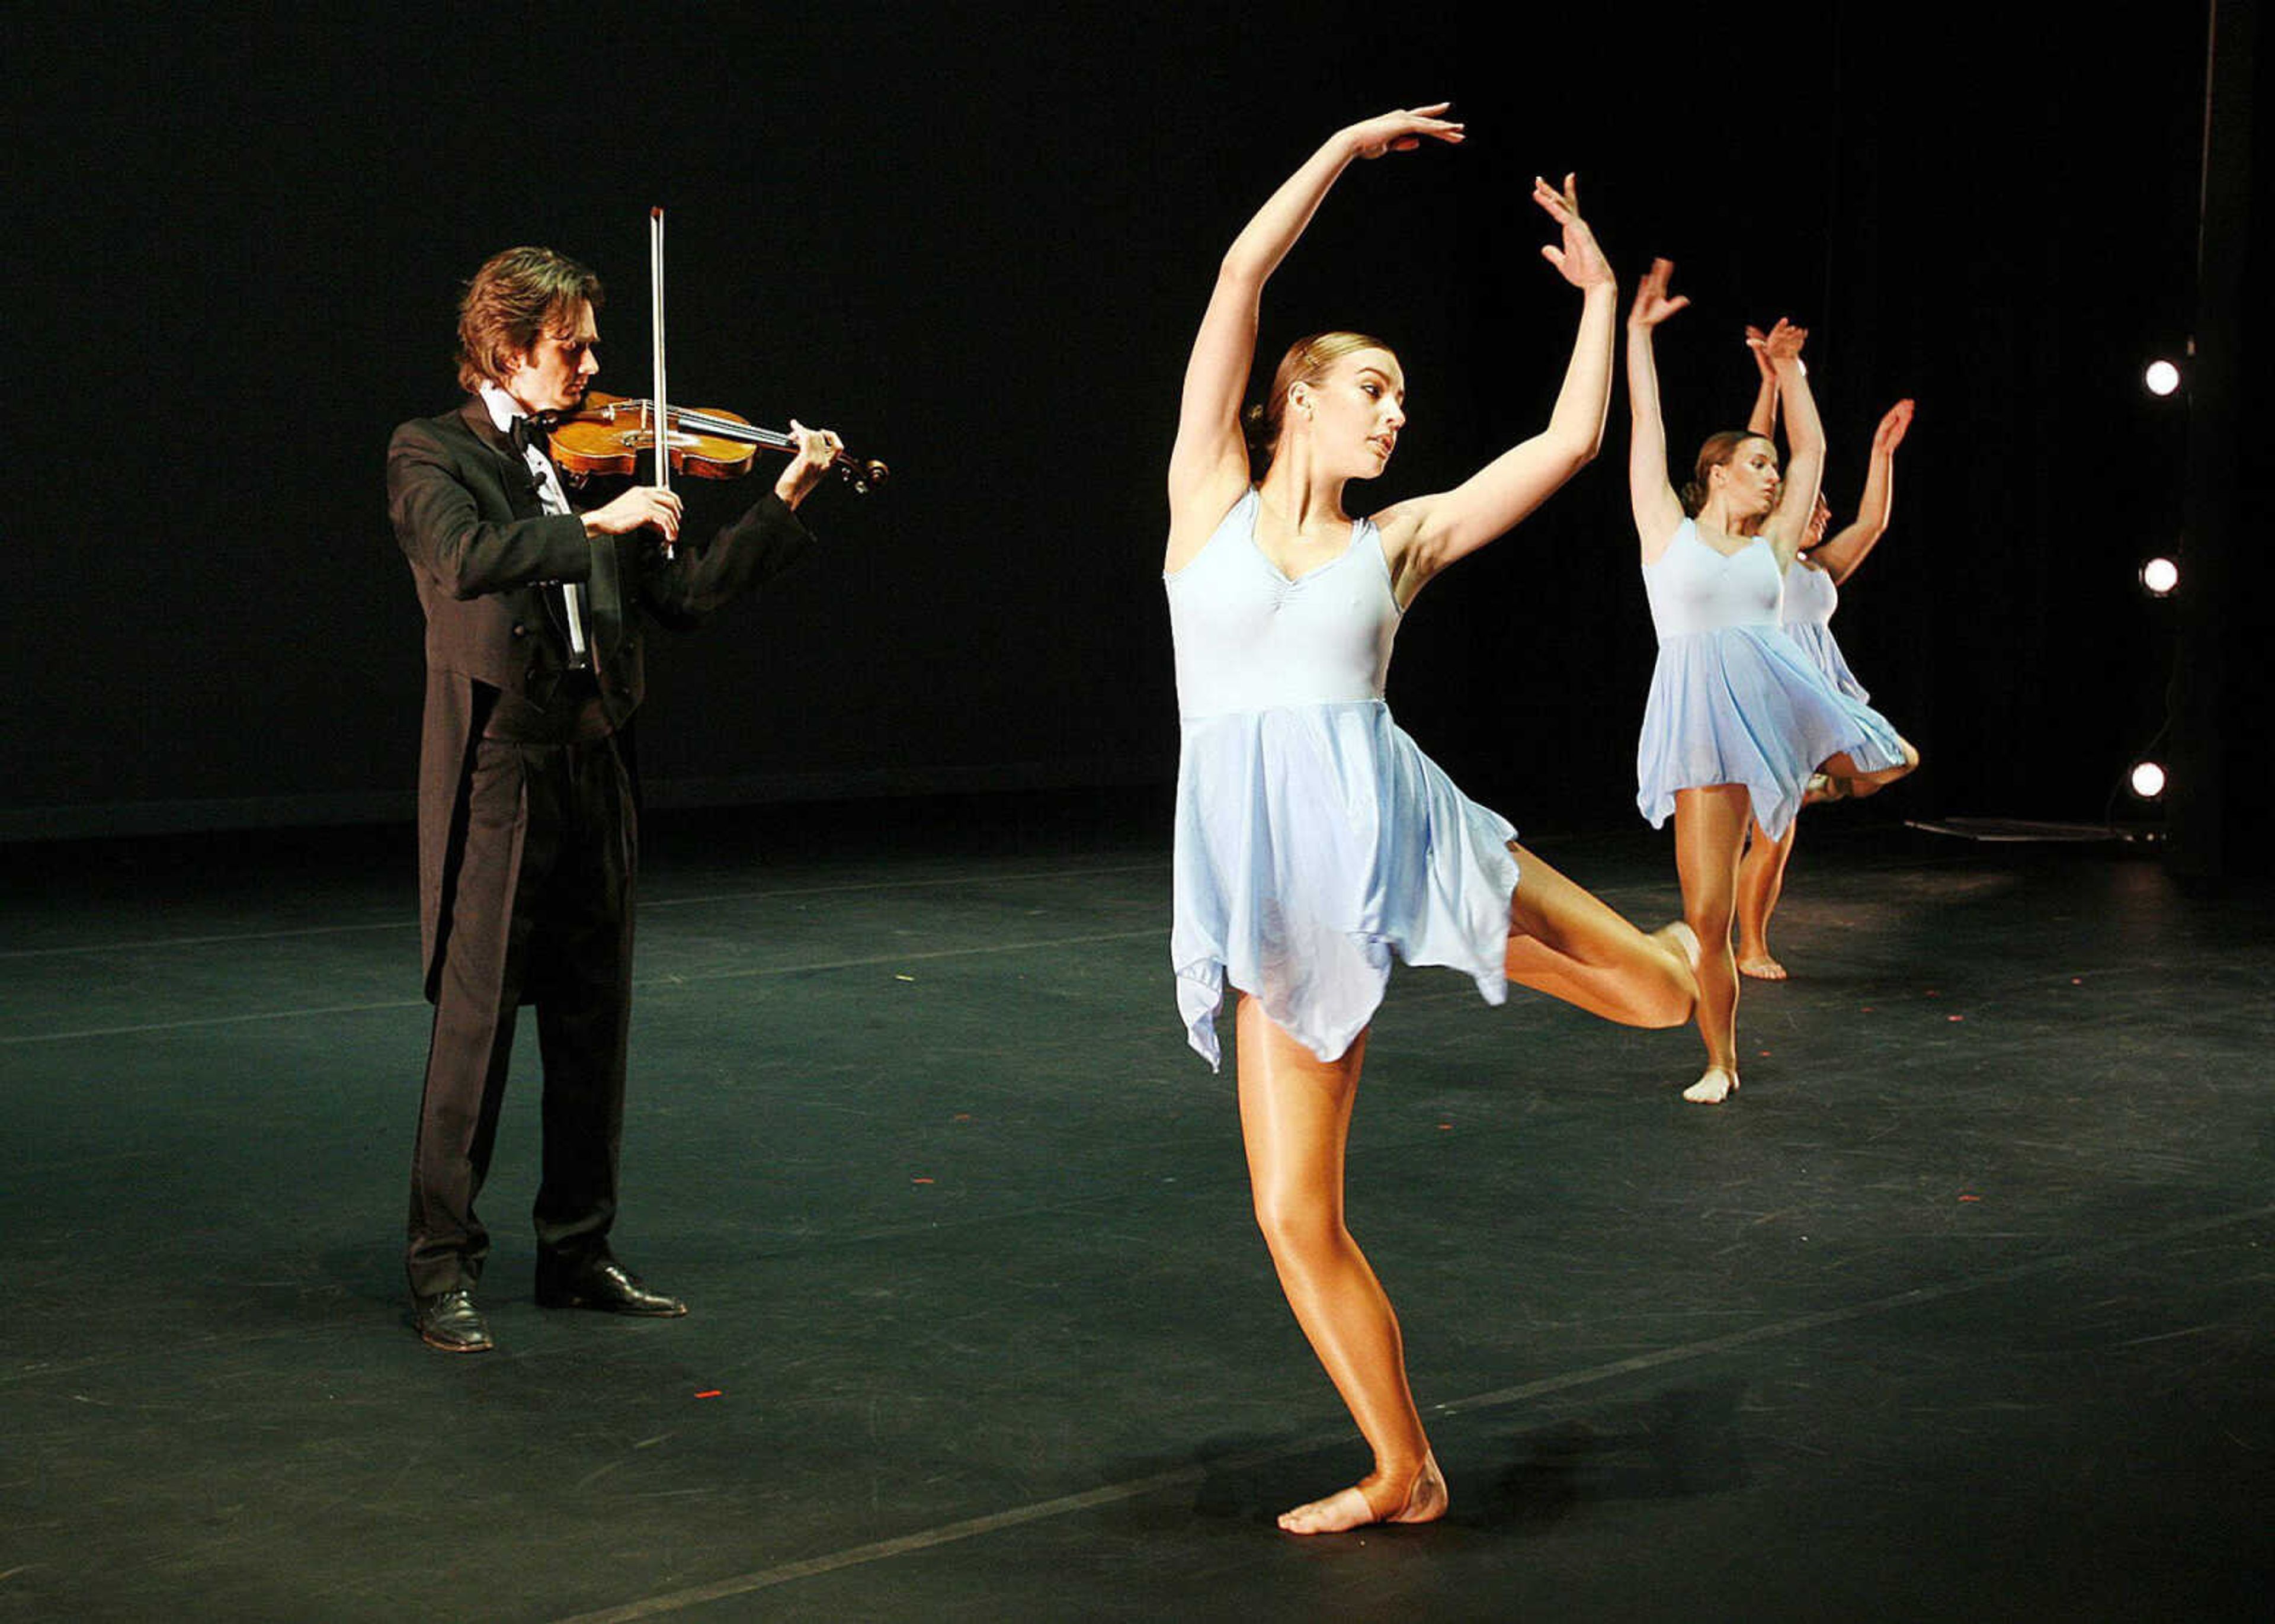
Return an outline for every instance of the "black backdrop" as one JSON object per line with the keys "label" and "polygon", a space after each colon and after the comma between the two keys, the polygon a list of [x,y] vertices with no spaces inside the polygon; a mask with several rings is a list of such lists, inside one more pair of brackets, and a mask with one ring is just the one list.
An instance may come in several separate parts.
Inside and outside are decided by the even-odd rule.
{"label": "black backdrop", "polygon": [[[2190,321],[2204,39],[2196,7],[2137,8],[2122,36],[1927,8],[1002,7],[843,5],[829,10],[736,6],[85,11],[9,26],[9,329],[26,449],[6,500],[9,685],[0,835],[408,817],[420,684],[419,616],[382,511],[381,456],[392,423],[450,404],[456,287],[495,247],[541,241],[592,262],[610,283],[602,388],[646,392],[646,211],[668,208],[674,394],[778,424],[793,412],[895,463],[888,492],[815,498],[827,556],[704,632],[659,649],[641,747],[653,795],[666,802],[1053,784],[1157,786],[1174,774],[1175,706],[1158,570],[1163,466],[1183,351],[1221,248],[1276,182],[1336,125],[1398,102],[1452,96],[1472,140],[1352,170],[1267,293],[1264,350],[1327,324],[1381,331],[1406,360],[1412,423],[1368,507],[1449,482],[1546,419],[1577,302],[1540,260],[1530,177],[1568,169],[1627,284],[1657,253],[1694,301],[1660,343],[1676,454],[1743,415],[1753,385],[1739,329],[1787,313],[1808,325],[1837,507],[1854,503],[1877,415],[1901,394],[1921,403],[1899,466],[1897,527],[1848,592],[1840,633],[1881,705],[1928,752],[1908,810],[2090,818],[2161,721],[2172,639],[2132,572],[2178,525],[2185,417],[2142,394],[2139,364]],[[1623,394],[1602,460],[1515,534],[1432,586],[1408,620],[1391,688],[1401,720],[1462,783],[1533,830],[1632,820],[1632,747],[1653,646],[1625,509]]]}

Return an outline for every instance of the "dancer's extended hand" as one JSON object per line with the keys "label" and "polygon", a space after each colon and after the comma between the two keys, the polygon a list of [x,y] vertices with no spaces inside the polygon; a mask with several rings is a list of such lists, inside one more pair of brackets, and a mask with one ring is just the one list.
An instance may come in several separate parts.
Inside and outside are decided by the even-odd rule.
{"label": "dancer's extended hand", "polygon": [[1872,449],[1875,453],[1892,454],[1900,446],[1911,423],[1915,410],[1915,402],[1908,397],[1896,403],[1884,416],[1876,431]]}
{"label": "dancer's extended hand", "polygon": [[1441,102],[1412,109],[1397,110],[1350,126],[1343,133],[1355,156],[1364,159],[1378,158],[1388,152],[1413,150],[1425,137],[1458,145],[1465,139],[1465,125],[1437,117],[1447,111],[1451,102]]}
{"label": "dancer's extended hand", "polygon": [[1589,227],[1579,213],[1576,175],[1568,172],[1561,193],[1536,176],[1532,197],[1562,228],[1562,245],[1543,245],[1541,253],[1571,284],[1584,289],[1593,286],[1615,286],[1615,276]]}
{"label": "dancer's extended hand", "polygon": [[1748,342],[1767,366],[1772,368],[1788,362],[1798,364],[1808,330],[1795,325],[1781,316],[1768,334],[1758,341],[1750,336]]}
{"label": "dancer's extended hand", "polygon": [[1745,340],[1763,380],[1773,386],[1776,381],[1774,371],[1765,351],[1768,336],[1757,327],[1750,325],[1745,328]]}
{"label": "dancer's extended hand", "polygon": [[1689,302],[1687,296],[1669,296],[1667,291],[1673,268],[1672,261],[1655,258],[1639,284],[1628,320],[1630,328],[1652,329],[1684,308]]}

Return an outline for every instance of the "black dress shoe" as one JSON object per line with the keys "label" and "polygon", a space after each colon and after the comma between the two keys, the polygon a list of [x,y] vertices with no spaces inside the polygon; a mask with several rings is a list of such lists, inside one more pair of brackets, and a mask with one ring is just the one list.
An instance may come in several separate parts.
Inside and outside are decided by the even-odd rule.
{"label": "black dress shoe", "polygon": [[578,1308],[625,1315],[667,1318],[684,1316],[689,1310],[683,1301],[647,1290],[639,1278],[610,1258],[556,1278],[549,1278],[541,1272],[535,1297],[540,1308]]}
{"label": "black dress shoe", "polygon": [[462,1288],[434,1295],[414,1296],[414,1323],[420,1336],[430,1347],[451,1353],[472,1353],[489,1350],[495,1346],[482,1316],[474,1304],[470,1288]]}

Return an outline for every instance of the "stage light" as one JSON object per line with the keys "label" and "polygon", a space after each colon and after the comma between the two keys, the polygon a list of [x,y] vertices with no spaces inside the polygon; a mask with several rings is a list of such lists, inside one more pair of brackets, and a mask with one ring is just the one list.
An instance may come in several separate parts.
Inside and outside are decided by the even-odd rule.
{"label": "stage light", "polygon": [[2181,379],[2180,370],[2173,362],[2160,359],[2150,363],[2144,372],[2144,384],[2151,393],[2158,397],[2169,397],[2179,389]]}
{"label": "stage light", "polygon": [[2166,773],[2160,764],[2152,760],[2144,760],[2135,764],[2130,771],[2128,782],[2133,793],[2143,800],[2154,800],[2161,797],[2166,786]]}
{"label": "stage light", "polygon": [[2168,595],[2176,588],[2180,577],[2179,566],[2173,559],[2158,556],[2148,560],[2141,566],[2139,576],[2144,589],[2153,596],[2161,598]]}

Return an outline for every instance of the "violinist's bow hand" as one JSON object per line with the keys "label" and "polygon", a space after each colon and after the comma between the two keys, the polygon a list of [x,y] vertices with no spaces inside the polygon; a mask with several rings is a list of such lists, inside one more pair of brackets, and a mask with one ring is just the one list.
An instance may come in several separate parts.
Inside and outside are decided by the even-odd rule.
{"label": "violinist's bow hand", "polygon": [[581,515],[587,534],[623,535],[646,525],[661,533],[667,546],[676,541],[683,511],[680,497],[671,490],[653,487],[633,487],[603,506]]}

